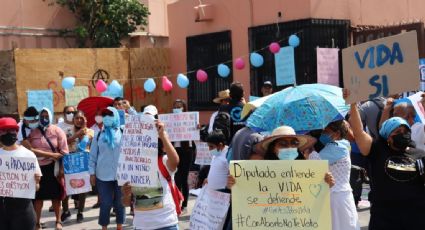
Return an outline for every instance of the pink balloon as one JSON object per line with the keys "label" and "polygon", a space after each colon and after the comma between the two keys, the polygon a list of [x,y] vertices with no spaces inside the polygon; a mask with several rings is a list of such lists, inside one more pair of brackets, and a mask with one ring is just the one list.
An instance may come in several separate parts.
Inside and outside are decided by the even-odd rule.
{"label": "pink balloon", "polygon": [[163,76],[162,79],[162,86],[163,90],[167,92],[172,90],[173,86],[172,82],[166,77],[168,76]]}
{"label": "pink balloon", "polygon": [[235,65],[236,69],[240,70],[244,68],[245,66],[244,60],[241,58],[237,58],[235,61]]}
{"label": "pink balloon", "polygon": [[196,74],[197,79],[199,82],[203,82],[207,81],[208,77],[207,73],[203,70],[199,69]]}
{"label": "pink balloon", "polygon": [[270,52],[274,53],[278,53],[280,51],[280,47],[279,43],[275,42],[274,42],[270,44],[269,47]]}
{"label": "pink balloon", "polygon": [[101,93],[107,90],[107,84],[102,80],[97,80],[96,85],[96,87],[95,87],[98,92]]}

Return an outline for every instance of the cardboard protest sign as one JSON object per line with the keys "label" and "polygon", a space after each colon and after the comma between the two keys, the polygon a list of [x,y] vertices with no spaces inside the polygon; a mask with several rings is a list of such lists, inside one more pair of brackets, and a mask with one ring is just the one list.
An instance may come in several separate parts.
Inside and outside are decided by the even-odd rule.
{"label": "cardboard protest sign", "polygon": [[48,108],[52,114],[54,113],[53,100],[53,91],[51,90],[29,90],[27,93],[28,107],[33,106],[39,111],[44,107]]}
{"label": "cardboard protest sign", "polygon": [[195,164],[200,165],[209,165],[211,164],[212,156],[210,153],[209,148],[206,142],[196,141],[195,140],[196,150],[196,155]]}
{"label": "cardboard protest sign", "polygon": [[279,52],[275,54],[275,61],[276,81],[276,85],[278,86],[287,85],[291,85],[296,83],[295,63],[294,56],[294,49],[291,45],[286,47],[282,47]]}
{"label": "cardboard protest sign", "polygon": [[34,199],[36,190],[35,178],[36,162],[37,158],[28,158],[18,157],[4,156],[0,155],[0,196],[18,198]]}
{"label": "cardboard protest sign", "polygon": [[213,230],[222,229],[226,218],[227,213],[230,203],[230,194],[217,191],[209,189],[205,186],[201,191],[201,192],[197,199],[190,218],[190,230]]}
{"label": "cardboard protest sign", "polygon": [[65,101],[67,106],[77,106],[80,101],[88,97],[89,97],[89,93],[88,86],[75,86],[71,89],[65,89]]}
{"label": "cardboard protest sign", "polygon": [[182,112],[184,113],[162,114],[159,115],[159,120],[165,124],[165,127],[171,141],[181,141],[200,140],[200,133],[198,128],[199,120],[199,112]]}
{"label": "cardboard protest sign", "polygon": [[332,229],[331,224],[330,197],[329,186],[325,183],[324,178],[325,174],[328,170],[328,165],[327,161],[317,161],[311,160],[305,161],[273,160],[251,160],[247,161],[230,161],[230,173],[235,177],[236,183],[232,189],[232,209],[233,229],[297,229],[295,230],[308,229],[327,230]]}
{"label": "cardboard protest sign", "polygon": [[338,59],[339,61],[338,55],[339,49],[337,48],[318,48],[316,49],[317,55],[317,82],[320,83],[332,85],[337,86],[339,86],[339,66]]}
{"label": "cardboard protest sign", "polygon": [[376,40],[347,48],[342,50],[343,60],[343,64],[344,86],[350,90],[351,94],[347,99],[347,103],[351,103],[374,98],[381,96],[385,97],[393,94],[407,91],[418,90],[420,81],[419,77],[418,62],[418,48],[416,31],[412,31],[397,35]]}
{"label": "cardboard protest sign", "polygon": [[125,126],[121,143],[120,155],[118,163],[117,176],[119,185],[122,185],[127,182],[130,182],[130,185],[140,187],[147,187],[151,188],[157,186],[158,178],[158,133],[152,116],[146,115],[131,115],[126,118]]}
{"label": "cardboard protest sign", "polygon": [[75,153],[68,154],[63,156],[63,161],[65,182],[66,194],[71,195],[85,193],[91,191],[90,176],[88,169],[89,156],[89,152],[79,152]]}

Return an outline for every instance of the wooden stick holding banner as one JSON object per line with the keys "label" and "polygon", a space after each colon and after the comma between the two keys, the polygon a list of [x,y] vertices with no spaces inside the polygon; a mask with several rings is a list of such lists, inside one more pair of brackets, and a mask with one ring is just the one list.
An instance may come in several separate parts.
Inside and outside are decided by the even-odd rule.
{"label": "wooden stick holding banner", "polygon": [[0,196],[7,197],[19,198],[34,199],[36,190],[35,176],[36,168],[36,158],[28,158],[5,156],[0,156]]}
{"label": "wooden stick holding banner", "polygon": [[418,90],[420,84],[418,64],[418,47],[416,30],[397,35],[380,39],[343,49],[343,74],[345,88],[350,90],[350,95],[346,100],[347,103],[351,103],[371,99],[382,96],[386,97],[392,94]]}

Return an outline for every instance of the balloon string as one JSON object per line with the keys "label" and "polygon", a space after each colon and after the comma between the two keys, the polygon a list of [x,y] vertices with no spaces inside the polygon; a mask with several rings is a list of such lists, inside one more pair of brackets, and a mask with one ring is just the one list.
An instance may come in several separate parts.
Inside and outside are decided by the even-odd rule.
{"label": "balloon string", "polygon": [[[187,75],[195,72],[200,69],[204,70],[208,70],[216,67],[220,64],[227,64],[233,62],[233,59],[232,59],[220,63],[203,68],[200,68],[196,70],[192,70],[187,72],[181,72],[177,74],[167,74],[160,76],[141,77],[131,78],[117,78],[112,80],[122,81],[120,80],[127,81],[131,81],[144,80],[152,78],[153,79],[160,78],[163,76],[172,77],[176,76],[176,77],[180,74],[182,74]],[[252,51],[251,53],[255,52],[259,52],[264,50],[268,48],[268,46],[266,46],[259,49]],[[289,38],[284,38],[275,42],[278,43],[282,43],[280,42],[288,41]],[[304,32],[301,30],[294,33],[291,35],[298,35]],[[91,78],[82,78],[78,77],[78,79],[85,80],[94,80]],[[240,58],[244,58],[249,56],[251,54],[248,54],[244,55],[238,57]]]}

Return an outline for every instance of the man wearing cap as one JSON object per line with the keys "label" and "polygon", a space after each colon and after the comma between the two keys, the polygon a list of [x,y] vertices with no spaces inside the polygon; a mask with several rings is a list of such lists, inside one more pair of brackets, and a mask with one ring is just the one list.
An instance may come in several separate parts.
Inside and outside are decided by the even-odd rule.
{"label": "man wearing cap", "polygon": [[[214,103],[222,105],[228,105],[229,103],[230,97],[230,93],[229,89],[228,89],[218,92],[218,97],[217,97],[214,99],[213,100]],[[216,111],[211,115],[208,128],[208,133],[211,133],[213,130],[213,126],[216,115],[217,117],[218,111]]]}
{"label": "man wearing cap", "polygon": [[273,87],[271,81],[265,81],[262,86],[261,91],[262,95],[265,96],[271,95],[273,92]]}
{"label": "man wearing cap", "polygon": [[157,119],[158,114],[158,110],[157,110],[156,106],[152,105],[149,105],[145,107],[142,113],[146,115],[150,115]]}
{"label": "man wearing cap", "polygon": [[[36,216],[32,201],[31,199],[0,196],[0,229],[16,230],[27,229],[33,230],[36,226]],[[19,126],[13,118],[6,117],[4,118],[0,118],[0,141],[3,146],[0,150],[0,156],[6,157],[23,158],[30,158],[34,160],[35,168],[35,174],[34,174],[36,185],[36,191],[39,186],[39,182],[42,174],[35,154],[24,147],[17,144],[17,134],[19,130]]]}

